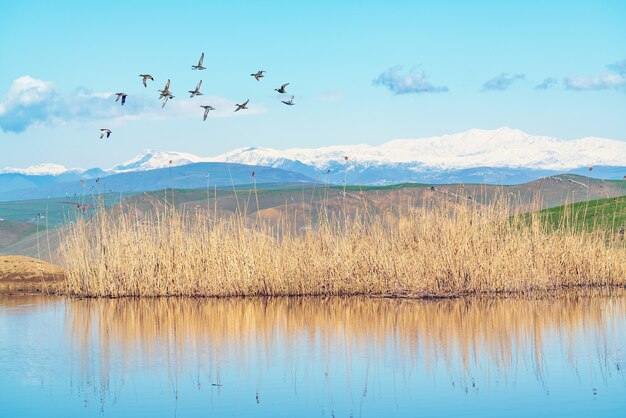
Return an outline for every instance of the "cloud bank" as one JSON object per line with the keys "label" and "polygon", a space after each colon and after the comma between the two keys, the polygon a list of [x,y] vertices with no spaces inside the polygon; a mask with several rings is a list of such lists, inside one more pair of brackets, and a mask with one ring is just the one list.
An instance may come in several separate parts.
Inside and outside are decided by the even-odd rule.
{"label": "cloud bank", "polygon": [[497,76],[485,82],[482,87],[482,91],[502,91],[506,90],[513,85],[516,81],[521,80],[525,78],[525,74],[518,74],[510,75],[507,73],[502,73]]}
{"label": "cloud bank", "polygon": [[165,108],[161,110],[161,102],[155,98],[151,99],[143,95],[129,95],[125,105],[115,102],[115,94],[111,92],[94,92],[84,87],[79,87],[69,94],[63,95],[53,82],[41,80],[27,75],[14,80],[5,96],[0,102],[0,129],[5,132],[21,133],[34,124],[62,124],[77,120],[109,120],[113,125],[134,120],[156,120],[195,116],[202,117],[203,111],[199,104],[210,104],[218,109],[210,113],[210,117],[227,117],[257,114],[265,112],[264,107],[251,103],[249,111],[234,113],[235,103],[227,99],[214,96],[203,96],[202,102],[183,97],[170,100]]}
{"label": "cloud bank", "polygon": [[77,119],[101,119],[121,117],[126,114],[137,114],[145,111],[153,106],[146,100],[138,97],[128,101],[124,108],[114,101],[114,94],[109,92],[105,93],[93,92],[83,87],[78,88],[68,95],[63,95],[54,83],[34,78],[27,75],[14,80],[5,96],[0,102],[0,127],[3,131],[18,133],[22,132],[35,123],[50,124],[62,124]]}
{"label": "cloud bank", "polygon": [[564,78],[564,84],[567,89],[579,91],[604,90],[613,89],[622,89],[626,92],[626,59],[614,63],[606,66],[609,71],[597,75],[587,76],[580,76],[576,77],[572,76]]}
{"label": "cloud bank", "polygon": [[549,77],[545,79],[540,83],[535,86],[536,91],[537,90],[547,90],[551,88],[556,85],[559,81],[555,78]]}
{"label": "cloud bank", "polygon": [[381,86],[385,87],[396,95],[413,93],[417,94],[424,93],[432,93],[447,92],[449,87],[443,86],[436,86],[427,80],[425,73],[414,69],[407,73],[401,74],[402,66],[394,66],[380,74],[372,83],[376,86]]}

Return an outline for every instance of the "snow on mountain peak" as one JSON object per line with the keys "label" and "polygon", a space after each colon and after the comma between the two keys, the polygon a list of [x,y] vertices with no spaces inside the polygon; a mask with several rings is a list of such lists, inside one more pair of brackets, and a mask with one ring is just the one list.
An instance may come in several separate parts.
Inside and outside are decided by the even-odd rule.
{"label": "snow on mountain peak", "polygon": [[[459,133],[421,138],[397,139],[375,146],[365,144],[328,146],[317,148],[293,148],[282,150],[259,147],[249,147],[239,148],[214,157],[206,158],[187,153],[147,149],[132,159],[109,169],[110,173],[141,171],[178,166],[200,162],[227,162],[283,168],[297,162],[322,170],[345,163],[344,156],[349,156],[349,165],[353,167],[358,164],[361,168],[403,165],[410,170],[420,170],[426,168],[447,170],[483,167],[522,168],[564,171],[592,165],[626,166],[626,141],[594,137],[571,140],[563,140],[546,136],[530,135],[518,129],[504,127],[495,130],[473,129]],[[70,171],[84,173],[82,169],[70,170],[59,164],[39,164],[25,169],[5,168],[0,173],[19,173],[35,175],[57,175]]]}
{"label": "snow on mountain peak", "polygon": [[290,160],[297,161],[323,169],[347,156],[354,162],[367,166],[378,166],[388,164],[411,164],[416,166],[446,169],[459,169],[485,166],[494,167],[521,167],[537,169],[565,170],[592,165],[626,166],[626,141],[622,141],[591,137],[574,140],[562,140],[551,137],[530,135],[521,130],[503,127],[495,130],[472,129],[461,133],[415,139],[396,139],[377,146],[361,145],[330,146],[313,149],[299,148],[276,150],[265,148],[250,149],[244,148],[215,157],[212,161],[225,161],[255,165],[277,166],[279,161]]}
{"label": "snow on mountain peak", "polygon": [[199,162],[204,162],[208,159],[196,156],[192,154],[180,152],[164,151],[147,149],[130,160],[118,165],[114,166],[110,171],[116,172],[141,171],[178,166]]}
{"label": "snow on mountain peak", "polygon": [[0,170],[0,174],[11,173],[21,174],[28,175],[37,175],[41,176],[46,175],[51,175],[56,176],[70,171],[79,173],[85,171],[77,168],[71,170],[62,165],[49,163],[45,163],[43,164],[33,165],[28,167],[24,169],[18,168],[8,167]]}

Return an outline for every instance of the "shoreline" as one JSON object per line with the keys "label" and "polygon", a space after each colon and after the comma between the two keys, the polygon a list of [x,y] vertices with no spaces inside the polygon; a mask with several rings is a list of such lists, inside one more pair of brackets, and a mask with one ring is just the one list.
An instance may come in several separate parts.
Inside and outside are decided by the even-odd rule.
{"label": "shoreline", "polygon": [[16,255],[0,256],[0,295],[48,295],[52,296],[61,294],[60,289],[65,278],[65,274],[62,267],[31,257]]}
{"label": "shoreline", "polygon": [[266,295],[262,294],[220,295],[184,295],[180,294],[149,296],[122,295],[118,296],[86,296],[74,295],[61,289],[65,278],[65,272],[61,266],[53,264],[27,256],[11,255],[12,256],[0,256],[0,296],[31,296],[36,295],[56,297],[62,296],[77,299],[135,299],[139,300],[168,299],[238,299],[279,298],[360,298],[434,301],[467,298],[503,299],[547,299],[566,295],[610,292],[619,291],[626,289],[625,285],[581,286],[570,286],[548,289],[538,289],[525,292],[501,292],[459,293],[454,295],[418,294],[367,294],[363,293],[329,294],[281,294]]}

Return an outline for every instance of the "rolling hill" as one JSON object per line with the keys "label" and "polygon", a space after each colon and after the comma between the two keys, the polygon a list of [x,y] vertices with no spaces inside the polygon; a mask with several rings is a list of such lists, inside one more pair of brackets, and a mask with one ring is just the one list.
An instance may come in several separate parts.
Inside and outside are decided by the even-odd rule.
{"label": "rolling hill", "polygon": [[277,168],[249,166],[231,163],[193,163],[179,166],[141,171],[130,171],[93,178],[73,178],[69,181],[42,183],[35,186],[21,189],[4,191],[0,195],[0,201],[5,201],[25,199],[39,199],[49,197],[63,197],[88,196],[92,194],[112,193],[125,194],[171,188],[205,189],[207,187],[230,187],[244,185],[249,185],[255,182],[262,183],[292,183],[296,184],[311,183],[315,181],[305,175]]}

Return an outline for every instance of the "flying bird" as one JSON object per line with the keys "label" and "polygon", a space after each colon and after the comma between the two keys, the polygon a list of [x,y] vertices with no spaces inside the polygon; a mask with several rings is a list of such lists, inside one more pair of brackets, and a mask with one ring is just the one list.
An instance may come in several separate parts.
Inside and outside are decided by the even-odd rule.
{"label": "flying bird", "polygon": [[120,92],[115,94],[116,98],[115,102],[118,102],[120,99],[121,97],[121,103],[122,107],[124,105],[126,100],[127,94],[122,92]]}
{"label": "flying bird", "polygon": [[192,66],[192,70],[203,70],[207,68],[203,66],[204,54],[205,53],[202,53],[198,63],[198,65],[196,65]]}
{"label": "flying bird", "polygon": [[102,139],[106,134],[106,139],[107,137],[108,139],[112,132],[111,130],[105,128],[101,128],[100,131],[100,139]]}
{"label": "flying bird", "polygon": [[195,89],[196,90],[190,91],[188,92],[191,93],[190,99],[191,98],[193,98],[195,96],[203,95],[204,94],[200,92],[200,88],[202,84],[202,80],[200,80],[198,84]]}
{"label": "flying bird", "polygon": [[200,107],[204,108],[204,116],[203,120],[206,121],[208,115],[211,110],[215,110],[216,109],[209,105],[201,105]]}
{"label": "flying bird", "polygon": [[294,98],[293,94],[289,100],[286,100],[280,101],[286,105],[291,106],[295,105],[294,101],[293,103]]}
{"label": "flying bird", "polygon": [[159,99],[164,98],[168,98],[166,97],[171,96],[171,94],[169,90],[170,84],[170,79],[168,79],[166,84],[163,90],[159,90],[157,91],[161,92]]}
{"label": "flying bird", "polygon": [[169,99],[172,99],[176,96],[174,96],[170,93],[168,93],[165,97],[164,95],[164,100],[162,104],[162,109],[166,105]]}
{"label": "flying bird", "polygon": [[240,110],[248,109],[247,106],[249,99],[242,104],[236,104],[236,106],[237,108],[233,111],[236,112]]}
{"label": "flying bird", "polygon": [[261,70],[256,73],[253,73],[249,75],[253,77],[258,81],[264,77],[264,73],[267,71]]}
{"label": "flying bird", "polygon": [[147,87],[147,80],[149,79],[153,81],[154,81],[154,78],[149,74],[142,74],[138,76],[143,78],[143,83],[144,87]]}
{"label": "flying bird", "polygon": [[287,92],[286,91],[285,88],[290,84],[288,83],[284,83],[286,84],[281,85],[281,87],[277,89],[273,89],[276,91],[282,94]]}

